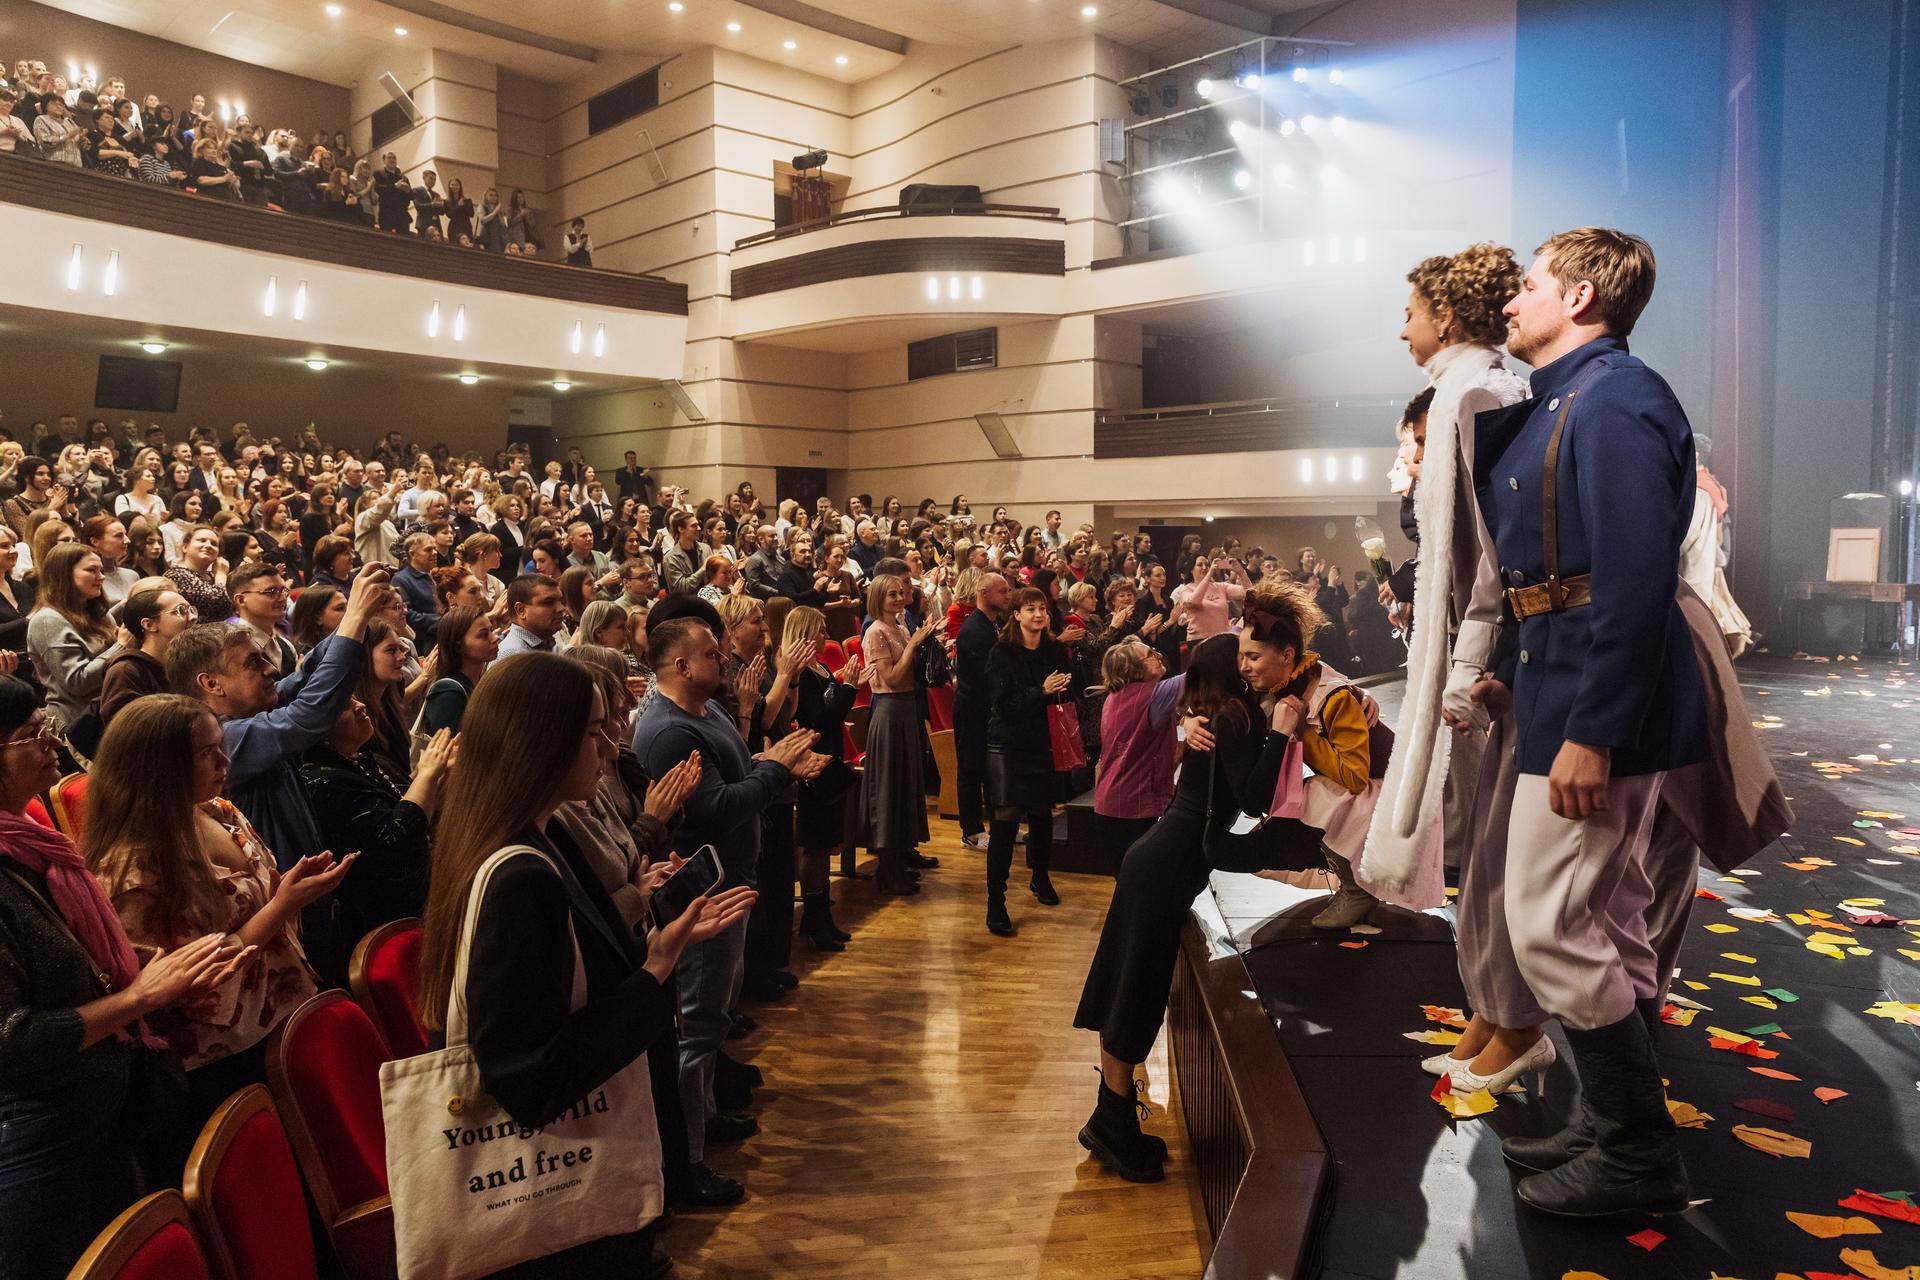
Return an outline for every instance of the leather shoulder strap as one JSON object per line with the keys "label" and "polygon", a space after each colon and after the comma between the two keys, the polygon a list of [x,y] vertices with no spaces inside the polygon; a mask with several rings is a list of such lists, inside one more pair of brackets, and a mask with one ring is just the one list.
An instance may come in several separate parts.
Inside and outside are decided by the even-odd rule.
{"label": "leather shoulder strap", "polygon": [[1565,602],[1559,567],[1557,512],[1557,480],[1559,452],[1565,424],[1578,394],[1599,370],[1592,367],[1563,397],[1545,452],[1542,483],[1543,523],[1543,561],[1547,577],[1546,584],[1551,608],[1557,612]]}

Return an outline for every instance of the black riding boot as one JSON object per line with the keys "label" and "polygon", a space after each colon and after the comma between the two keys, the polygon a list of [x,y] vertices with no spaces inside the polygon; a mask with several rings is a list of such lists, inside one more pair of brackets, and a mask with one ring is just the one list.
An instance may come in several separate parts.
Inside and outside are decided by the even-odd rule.
{"label": "black riding boot", "polygon": [[999,936],[1011,936],[1014,932],[1012,923],[1007,911],[1005,899],[1007,883],[1012,863],[1012,835],[1017,822],[995,821],[991,827],[986,859],[987,925],[990,931]]}
{"label": "black riding boot", "polygon": [[830,894],[825,890],[804,894],[800,931],[814,951],[841,952],[845,950],[845,944],[841,939],[832,919]]}
{"label": "black riding boot", "polygon": [[1583,1110],[1592,1130],[1591,1145],[1559,1167],[1523,1179],[1517,1188],[1521,1200],[1538,1210],[1568,1216],[1601,1216],[1628,1212],[1677,1213],[1687,1209],[1692,1188],[1674,1140],[1675,1126],[1668,1112],[1657,1060],[1639,1010],[1614,1024],[1588,1031],[1565,1029],[1582,1083]]}
{"label": "black riding boot", "polygon": [[1162,1181],[1164,1153],[1157,1152],[1140,1129],[1134,1098],[1112,1092],[1101,1079],[1095,1110],[1079,1133],[1079,1142],[1106,1166],[1126,1180],[1138,1183]]}

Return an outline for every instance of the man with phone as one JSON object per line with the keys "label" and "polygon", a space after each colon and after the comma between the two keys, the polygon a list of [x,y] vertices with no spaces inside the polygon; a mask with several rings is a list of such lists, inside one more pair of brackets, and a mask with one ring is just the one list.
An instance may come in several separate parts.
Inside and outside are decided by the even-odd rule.
{"label": "man with phone", "polygon": [[[724,658],[714,630],[700,617],[684,613],[649,626],[648,647],[657,693],[634,727],[633,749],[648,777],[658,779],[697,751],[704,764],[697,787],[687,798],[674,837],[674,852],[685,858],[711,844],[729,884],[755,886],[762,813],[792,780],[816,777],[829,758],[811,750],[816,734],[796,731],[756,757],[750,756],[733,716],[714,700],[725,680]],[[744,1199],[744,1186],[713,1171],[703,1160],[707,1143],[743,1139],[758,1130],[753,1116],[720,1114],[714,1101],[714,1072],[743,976],[747,921],[743,919],[715,937],[688,948],[681,961],[676,983],[681,1016],[680,1090],[688,1128],[690,1178],[683,1198],[692,1205],[730,1205]]]}

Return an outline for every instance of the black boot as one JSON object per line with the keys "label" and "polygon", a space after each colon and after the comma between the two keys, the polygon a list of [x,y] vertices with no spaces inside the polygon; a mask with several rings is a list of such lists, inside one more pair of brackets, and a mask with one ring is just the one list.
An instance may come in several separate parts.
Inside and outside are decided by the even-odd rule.
{"label": "black boot", "polygon": [[929,870],[938,868],[940,864],[939,858],[922,854],[916,849],[909,849],[904,853],[903,858],[906,866],[914,870]]}
{"label": "black boot", "polygon": [[1095,1110],[1078,1135],[1080,1143],[1105,1165],[1128,1181],[1139,1183],[1157,1182],[1163,1179],[1162,1158],[1149,1144],[1140,1130],[1134,1099],[1114,1092],[1107,1087],[1103,1079],[1100,1083]]}
{"label": "black boot", "polygon": [[845,945],[833,925],[830,908],[830,897],[827,891],[804,894],[800,932],[814,951],[835,953],[845,951]]}
{"label": "black boot", "polygon": [[1505,1139],[1501,1145],[1502,1155],[1510,1163],[1533,1172],[1543,1173],[1558,1168],[1582,1154],[1593,1145],[1593,1129],[1591,1119],[1583,1097],[1572,1124],[1549,1137],[1514,1137]]}
{"label": "black boot", "polygon": [[898,896],[910,896],[920,892],[920,887],[916,879],[910,877],[903,865],[898,851],[883,849],[877,851],[876,887],[880,894]]}
{"label": "black boot", "polygon": [[758,1068],[722,1053],[717,1055],[714,1076],[714,1094],[718,1111],[736,1113],[749,1111],[753,1104],[753,1090],[762,1081]]}
{"label": "black boot", "polygon": [[1633,1212],[1664,1214],[1683,1212],[1690,1203],[1691,1185],[1674,1139],[1675,1127],[1667,1108],[1657,1060],[1639,1010],[1614,1024],[1588,1031],[1565,1029],[1581,1079],[1584,1107],[1592,1128],[1592,1146],[1557,1168],[1525,1178],[1517,1187],[1520,1199],[1537,1210],[1567,1216],[1590,1217]]}
{"label": "black boot", "polygon": [[987,927],[991,933],[1003,937],[1012,937],[1015,932],[1013,924],[1008,913],[1003,895],[991,895],[988,899],[986,913]]}
{"label": "black boot", "polygon": [[1050,879],[1046,870],[1042,869],[1033,872],[1030,882],[1030,889],[1041,904],[1049,907],[1059,905],[1061,900]]}

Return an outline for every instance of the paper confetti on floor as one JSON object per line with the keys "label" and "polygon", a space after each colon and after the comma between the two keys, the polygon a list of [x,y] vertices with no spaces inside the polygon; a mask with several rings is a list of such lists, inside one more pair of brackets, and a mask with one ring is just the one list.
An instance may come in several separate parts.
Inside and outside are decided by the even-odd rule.
{"label": "paper confetti on floor", "polygon": [[1761,1127],[1742,1125],[1735,1125],[1732,1130],[1733,1136],[1742,1143],[1754,1149],[1775,1157],[1808,1158],[1811,1152],[1811,1142],[1793,1135]]}
{"label": "paper confetti on floor", "polygon": [[1453,1091],[1450,1076],[1442,1075],[1430,1095],[1454,1119],[1473,1118],[1487,1114],[1497,1108],[1499,1104],[1487,1089],[1482,1088],[1463,1098]]}
{"label": "paper confetti on floor", "polygon": [[1784,1216],[1793,1224],[1809,1234],[1822,1239],[1832,1239],[1843,1235],[1882,1234],[1879,1226],[1866,1217],[1855,1216],[1845,1217],[1802,1213],[1787,1211]]}

